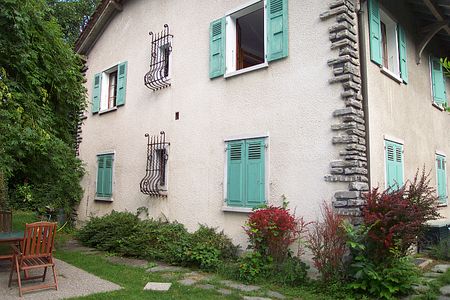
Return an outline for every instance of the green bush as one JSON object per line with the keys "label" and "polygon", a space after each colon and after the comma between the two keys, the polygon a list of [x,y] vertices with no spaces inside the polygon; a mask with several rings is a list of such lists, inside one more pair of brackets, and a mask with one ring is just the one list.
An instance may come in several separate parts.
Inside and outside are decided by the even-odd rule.
{"label": "green bush", "polygon": [[220,265],[222,261],[236,259],[238,247],[232,244],[231,239],[222,232],[217,232],[217,230],[203,225],[194,233],[189,233],[183,224],[175,222],[162,222],[154,220],[141,221],[136,215],[128,212],[114,212],[102,217],[93,217],[77,234],[80,241],[85,245],[125,256],[161,260],[171,264],[184,265],[195,265],[205,269],[214,270]]}
{"label": "green bush", "polygon": [[450,261],[450,239],[443,239],[437,244],[432,246],[429,255],[433,258],[440,260],[445,260]]}
{"label": "green bush", "polygon": [[104,251],[115,252],[123,247],[123,241],[129,237],[130,235],[138,230],[140,220],[133,214],[126,212],[118,212],[114,211],[110,214],[102,217],[93,217],[78,233],[78,237],[82,243],[88,246],[97,248]]}
{"label": "green bush", "polygon": [[348,243],[352,257],[352,261],[348,269],[350,281],[348,287],[356,292],[372,296],[378,299],[396,299],[395,297],[399,295],[408,294],[412,289],[413,284],[417,283],[419,279],[419,272],[417,268],[411,261],[409,257],[403,255],[402,251],[391,247],[390,253],[384,261],[374,260],[368,253],[367,240],[370,227],[361,226],[356,228],[347,223],[343,226],[348,236]]}
{"label": "green bush", "polygon": [[237,254],[239,246],[234,245],[229,237],[225,235],[224,231],[218,232],[216,228],[209,227],[205,225],[200,224],[200,227],[192,234],[191,241],[194,247],[201,245],[211,246],[211,247],[219,250],[219,258],[223,260],[233,260],[237,258]]}
{"label": "green bush", "polygon": [[255,282],[257,279],[266,278],[268,277],[268,270],[273,261],[271,257],[267,256],[263,256],[260,252],[247,252],[239,261],[239,279],[245,282]]}

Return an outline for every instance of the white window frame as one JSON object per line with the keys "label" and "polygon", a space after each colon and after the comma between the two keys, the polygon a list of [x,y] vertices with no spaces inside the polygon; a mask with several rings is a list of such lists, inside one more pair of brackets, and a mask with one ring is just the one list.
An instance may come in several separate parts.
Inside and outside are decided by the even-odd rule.
{"label": "white window frame", "polygon": [[[388,60],[388,68],[385,67],[383,61],[381,65],[381,70],[384,74],[401,83],[403,81],[400,76],[400,60],[398,36],[398,22],[384,9],[380,5],[380,21],[386,25],[386,32]],[[390,56],[394,56],[391,63],[389,58]],[[384,49],[382,49],[383,57],[384,60]]]}
{"label": "white window frame", "polygon": [[[95,163],[96,168],[94,186],[94,201],[112,202],[114,201],[113,197],[114,193],[114,185],[115,179],[114,181],[115,175],[115,166],[116,154],[115,150],[109,150],[111,151],[106,151],[100,152],[96,154],[96,165]],[[98,170],[99,170],[98,163],[98,157],[104,155],[111,155],[113,156],[112,169],[111,192],[111,197],[101,197],[97,196],[97,190]]]}
{"label": "white window frame", "polygon": [[[267,5],[266,0],[253,0],[236,8],[228,12],[225,17],[226,23],[225,27],[226,37],[225,55],[226,59],[226,70],[224,76],[226,78],[260,69],[268,67],[267,54]],[[238,70],[236,70],[236,29],[235,20],[260,8],[264,8],[264,62],[260,64]],[[257,5],[257,8],[253,7]]]}
{"label": "white window frame", "polygon": [[270,153],[269,149],[270,141],[268,132],[263,134],[258,134],[238,135],[229,137],[224,139],[224,153],[225,151],[224,160],[224,169],[223,192],[223,204],[221,210],[225,212],[230,212],[249,213],[253,211],[253,208],[245,207],[234,207],[228,206],[227,199],[228,160],[227,150],[227,143],[233,141],[245,140],[256,139],[264,139],[265,143],[265,158],[264,162],[265,182],[264,194],[265,192],[266,205],[269,201],[268,197],[270,190],[269,188],[270,184],[269,180],[270,178],[270,171],[269,167],[270,159]]}

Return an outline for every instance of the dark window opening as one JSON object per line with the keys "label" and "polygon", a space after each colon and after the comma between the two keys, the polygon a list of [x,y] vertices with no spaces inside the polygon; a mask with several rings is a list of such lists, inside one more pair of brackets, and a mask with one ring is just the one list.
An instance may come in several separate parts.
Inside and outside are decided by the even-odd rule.
{"label": "dark window opening", "polygon": [[389,68],[388,57],[388,50],[387,39],[386,26],[382,21],[381,23],[381,33],[382,49],[383,61],[383,65],[385,68]]}
{"label": "dark window opening", "polygon": [[248,14],[236,19],[236,39],[237,43],[236,56],[236,70],[238,70],[264,63],[265,59],[264,39],[264,9],[260,8]]}

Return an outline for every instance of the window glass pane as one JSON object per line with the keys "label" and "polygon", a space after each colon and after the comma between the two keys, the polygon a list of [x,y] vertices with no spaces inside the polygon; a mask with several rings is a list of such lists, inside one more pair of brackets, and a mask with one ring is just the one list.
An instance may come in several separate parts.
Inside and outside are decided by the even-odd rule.
{"label": "window glass pane", "polygon": [[236,68],[237,70],[264,63],[264,11],[263,7],[236,19],[236,39],[237,43],[236,48]]}

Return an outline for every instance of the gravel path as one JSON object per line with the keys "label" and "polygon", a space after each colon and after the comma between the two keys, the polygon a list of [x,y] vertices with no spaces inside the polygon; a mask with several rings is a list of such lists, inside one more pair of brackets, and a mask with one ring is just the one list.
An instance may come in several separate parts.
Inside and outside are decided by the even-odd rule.
{"label": "gravel path", "polygon": [[[60,260],[56,260],[56,269],[58,277],[58,291],[53,289],[30,292],[31,293],[25,293],[23,298],[19,298],[19,292],[17,282],[13,282],[11,288],[8,288],[8,282],[9,278],[10,266],[3,262],[0,266],[0,295],[1,300],[20,299],[47,300],[60,299],[90,295],[91,294],[117,290],[122,288],[119,285],[109,282],[80,269],[66,263]],[[53,281],[53,275],[50,268],[47,273],[46,281]],[[34,284],[34,283],[30,281],[23,284],[23,286]],[[15,272],[13,276],[17,276]]]}

